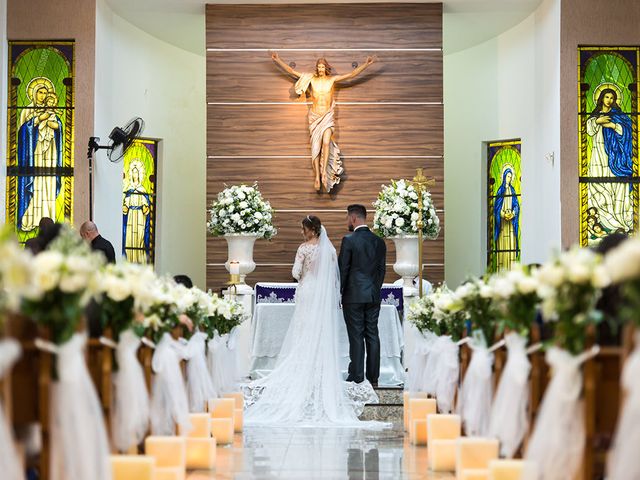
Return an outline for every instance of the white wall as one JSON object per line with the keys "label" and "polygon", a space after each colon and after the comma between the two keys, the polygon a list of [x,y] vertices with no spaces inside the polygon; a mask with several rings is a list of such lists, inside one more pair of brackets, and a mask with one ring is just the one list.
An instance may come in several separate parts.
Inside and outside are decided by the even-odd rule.
{"label": "white wall", "polygon": [[[104,0],[97,0],[96,44],[96,92],[95,133],[105,144],[112,127],[123,124],[134,116],[141,116],[145,122],[144,136],[161,139],[159,164],[156,248],[156,268],[159,272],[175,274],[182,273],[190,275],[196,284],[204,288],[205,282],[206,162],[205,143],[206,139],[205,58],[164,42],[144,32],[115,14]],[[111,164],[103,153],[99,151],[95,164],[95,220],[103,236],[112,241],[117,252],[121,252],[122,234],[122,163]]]}
{"label": "white wall", "polygon": [[[446,281],[453,288],[469,275],[483,273],[486,266],[486,155],[484,142],[514,138],[522,138],[522,259],[523,263],[542,262],[560,244],[559,183],[559,39],[560,13],[559,0],[545,0],[535,12],[518,25],[495,38],[469,49],[444,57],[445,135],[445,203]],[[545,159],[545,154],[555,152],[555,167]],[[448,27],[445,13],[444,28]]]}

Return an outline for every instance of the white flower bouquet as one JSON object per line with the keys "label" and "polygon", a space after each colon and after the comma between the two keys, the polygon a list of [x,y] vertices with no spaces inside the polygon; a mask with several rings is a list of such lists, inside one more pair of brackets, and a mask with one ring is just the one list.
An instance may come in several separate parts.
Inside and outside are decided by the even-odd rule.
{"label": "white flower bouquet", "polygon": [[454,293],[454,302],[457,308],[464,312],[467,320],[471,320],[471,328],[474,333],[481,334],[486,345],[490,346],[494,339],[496,323],[497,323],[497,313],[493,303],[494,292],[490,285],[480,278],[471,278],[456,289]]}
{"label": "white flower bouquet", "polygon": [[[413,186],[408,184],[405,179],[396,181],[392,180],[390,185],[382,185],[382,189],[373,205],[375,209],[373,225],[374,229],[381,237],[391,237],[405,235],[417,235],[418,231],[417,223],[419,218],[418,203],[418,194]],[[422,195],[423,209],[423,236],[428,239],[437,239],[440,229],[440,222],[438,217],[429,192],[423,191]]]}
{"label": "white flower bouquet", "polygon": [[636,326],[636,328],[640,327],[640,238],[635,237],[626,240],[617,247],[609,252],[604,259],[605,266],[611,278],[612,284],[617,286],[620,303],[618,311],[619,320],[623,322],[630,322]]}
{"label": "white flower bouquet", "polygon": [[414,324],[419,331],[424,334],[428,331],[438,336],[445,335],[451,335],[453,340],[459,340],[463,332],[465,318],[464,313],[456,308],[452,292],[444,284],[431,293],[418,299],[411,304],[407,315],[407,319]]}
{"label": "white flower bouquet", "polygon": [[141,325],[133,325],[136,330],[140,328],[157,343],[159,342],[165,332],[169,332],[174,328],[178,326],[180,322],[179,316],[183,313],[178,306],[179,296],[177,285],[170,277],[159,277],[150,282],[145,285],[140,285],[135,292],[135,308],[139,310],[140,314],[135,316],[134,323],[138,323]]}
{"label": "white flower bouquet", "polygon": [[96,275],[104,261],[102,255],[91,251],[88,245],[67,225],[63,225],[57,238],[50,244],[49,249],[40,253],[33,258],[29,285],[25,289],[21,304],[22,313],[49,329],[52,341],[56,344],[62,344],[71,339],[81,321],[84,308],[95,291],[96,283]]}
{"label": "white flower bouquet", "polygon": [[516,332],[523,336],[527,336],[531,326],[535,320],[540,300],[537,294],[538,286],[537,278],[531,273],[531,269],[516,263],[511,270],[492,275],[488,282],[493,294],[494,304],[499,315],[499,332],[507,330]]}
{"label": "white flower bouquet", "polygon": [[264,200],[256,183],[252,186],[241,185],[228,187],[218,194],[209,211],[209,220],[207,224],[208,231],[214,236],[222,236],[232,234],[253,234],[261,238],[270,239],[276,235],[277,231],[273,224],[273,216],[274,212],[269,202]]}
{"label": "white flower bouquet", "polygon": [[588,249],[574,248],[542,266],[534,275],[538,282],[537,292],[542,301],[542,311],[545,322],[554,322],[555,338],[558,345],[573,354],[581,353],[584,349],[587,325],[598,323],[602,319],[602,314],[596,310],[596,304],[601,294],[601,290],[610,284],[610,278],[601,256]]}
{"label": "white flower bouquet", "polygon": [[226,298],[221,298],[214,294],[211,298],[207,319],[203,322],[203,326],[210,339],[214,337],[216,333],[220,335],[224,335],[230,333],[233,329],[241,324],[245,320],[246,316],[243,305],[234,300]]}

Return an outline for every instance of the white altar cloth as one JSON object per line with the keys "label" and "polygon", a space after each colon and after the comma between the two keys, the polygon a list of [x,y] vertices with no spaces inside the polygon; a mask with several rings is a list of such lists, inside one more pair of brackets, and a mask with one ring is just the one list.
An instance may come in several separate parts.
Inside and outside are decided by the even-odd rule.
{"label": "white altar cloth", "polygon": [[[256,303],[251,327],[252,331],[251,362],[250,373],[252,378],[259,378],[269,373],[274,367],[295,308],[295,304],[291,303]],[[401,361],[402,350],[404,345],[402,327],[396,307],[382,304],[378,322],[381,351],[379,386],[395,386],[404,384],[405,374]],[[344,377],[346,378],[349,361],[349,347],[346,326],[343,322],[341,329],[339,350],[341,354],[341,365]]]}

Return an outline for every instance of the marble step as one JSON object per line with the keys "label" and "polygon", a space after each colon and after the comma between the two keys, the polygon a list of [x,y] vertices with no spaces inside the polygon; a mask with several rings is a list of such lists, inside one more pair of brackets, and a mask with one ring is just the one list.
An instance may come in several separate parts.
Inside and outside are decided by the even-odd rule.
{"label": "marble step", "polygon": [[403,405],[373,404],[375,405],[365,405],[363,413],[359,416],[360,420],[371,421],[378,421],[398,423],[403,423]]}
{"label": "marble step", "polygon": [[379,387],[374,389],[379,398],[379,404],[384,405],[403,405],[403,389],[396,387]]}

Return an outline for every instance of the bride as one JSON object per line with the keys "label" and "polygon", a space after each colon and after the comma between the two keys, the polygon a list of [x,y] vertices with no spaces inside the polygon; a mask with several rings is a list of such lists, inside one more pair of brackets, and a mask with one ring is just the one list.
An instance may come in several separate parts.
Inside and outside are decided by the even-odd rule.
{"label": "bride", "polygon": [[338,345],[340,323],[344,321],[340,306],[340,282],[336,252],[317,216],[308,216],[302,220],[302,231],[305,241],[297,251],[292,273],[298,281],[294,313],[274,370],[268,375],[244,386],[246,407],[245,416],[245,425],[320,426],[371,426],[373,422],[361,422],[358,417],[366,403],[378,403],[378,398],[371,385],[366,381],[359,384],[344,381],[340,370]]}

